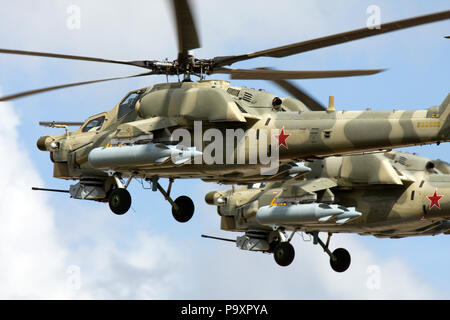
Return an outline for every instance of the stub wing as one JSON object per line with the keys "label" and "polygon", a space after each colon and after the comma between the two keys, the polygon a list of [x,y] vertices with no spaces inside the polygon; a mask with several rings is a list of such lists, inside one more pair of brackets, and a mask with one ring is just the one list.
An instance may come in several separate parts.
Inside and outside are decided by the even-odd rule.
{"label": "stub wing", "polygon": [[292,184],[288,184],[283,190],[277,197],[277,202],[285,201],[290,202],[299,201],[303,198],[309,196],[315,196],[316,192],[324,190],[328,190],[338,185],[334,179],[328,178],[316,178],[318,179],[306,180],[297,182]]}
{"label": "stub wing", "polygon": [[124,123],[118,127],[116,132],[113,138],[120,139],[128,139],[141,136],[146,135],[152,134],[152,132],[158,130],[173,127],[178,125],[176,121],[167,117],[153,117],[153,118]]}

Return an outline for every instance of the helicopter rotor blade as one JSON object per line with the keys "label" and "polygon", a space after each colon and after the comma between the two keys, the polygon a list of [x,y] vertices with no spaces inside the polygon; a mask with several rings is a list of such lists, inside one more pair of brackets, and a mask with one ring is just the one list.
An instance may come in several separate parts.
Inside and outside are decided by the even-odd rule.
{"label": "helicopter rotor blade", "polygon": [[360,76],[378,74],[386,69],[351,70],[335,70],[313,71],[288,71],[264,69],[236,69],[222,68],[215,71],[212,73],[229,74],[232,79],[261,80],[275,80],[298,79],[315,79],[328,78],[343,77]]}
{"label": "helicopter rotor blade", "polygon": [[297,86],[291,81],[283,80],[273,80],[274,83],[291,95],[295,98],[299,100],[303,103],[312,111],[325,111],[328,109],[315,99],[304,90]]}
{"label": "helicopter rotor blade", "polygon": [[179,53],[179,57],[182,61],[188,57],[188,51],[200,47],[200,43],[191,8],[188,0],[172,0],[177,30],[178,42]]}
{"label": "helicopter rotor blade", "polygon": [[[291,81],[285,80],[270,80],[274,83],[289,94],[303,103],[307,106],[309,110],[316,111],[325,111],[328,109],[324,106],[305,91]],[[263,70],[272,70],[274,69],[268,68],[256,68]]]}
{"label": "helicopter rotor blade", "polygon": [[390,32],[430,23],[450,19],[450,10],[430,14],[396,21],[382,24],[377,28],[369,29],[368,27],[351,31],[323,37],[296,43],[274,48],[241,55],[232,56],[214,57],[215,67],[220,67],[230,65],[234,63],[259,57],[269,57],[280,58],[296,54],[310,51],[331,46]]}
{"label": "helicopter rotor blade", "polygon": [[95,80],[80,82],[66,84],[49,87],[27,91],[22,92],[2,97],[0,97],[0,102],[7,101],[28,96],[36,94],[50,91],[60,89],[71,87],[84,85],[102,82],[115,80],[131,78],[152,75],[152,72],[143,73],[135,75],[118,77],[110,78]]}
{"label": "helicopter rotor blade", "polygon": [[134,66],[144,68],[150,69],[153,61],[144,61],[146,60],[138,61],[125,61],[105,59],[92,57],[80,56],[60,54],[41,52],[28,51],[20,50],[4,49],[0,49],[0,53],[9,54],[34,56],[55,58],[64,59],[77,60],[95,62],[110,63]]}

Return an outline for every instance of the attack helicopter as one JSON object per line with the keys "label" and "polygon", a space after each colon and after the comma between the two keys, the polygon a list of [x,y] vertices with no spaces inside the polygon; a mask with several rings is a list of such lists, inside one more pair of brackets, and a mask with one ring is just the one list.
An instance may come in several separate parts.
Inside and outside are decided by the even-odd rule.
{"label": "attack helicopter", "polygon": [[[306,168],[296,164],[297,160],[387,150],[396,147],[444,142],[450,140],[449,105],[448,100],[439,106],[413,111],[335,111],[333,96],[326,108],[290,83],[286,79],[309,79],[374,75],[384,69],[360,70],[285,71],[263,68],[250,70],[229,68],[232,64],[260,57],[279,58],[420,25],[450,19],[450,10],[383,24],[377,29],[365,28],[246,54],[200,59],[194,57],[190,51],[201,46],[188,0],[172,0],[177,30],[179,52],[176,61],[159,60],[125,61],[51,53],[6,49],[0,49],[1,53],[126,65],[147,69],[147,72],[130,76],[73,83],[28,91],[1,97],[0,102],[59,89],[107,81],[155,75],[182,76],[183,81],[159,84],[130,92],[111,110],[92,116],[84,122],[40,122],[45,126],[65,129],[66,133],[41,137],[36,143],[39,149],[50,153],[55,178],[79,181],[68,190],[34,188],[40,190],[68,192],[73,199],[107,202],[114,213],[120,215],[126,213],[131,205],[131,195],[126,189],[133,179],[144,179],[151,182],[153,192],[158,190],[171,205],[173,215],[178,222],[186,222],[193,216],[195,205],[189,197],[181,196],[173,200],[170,193],[174,179],[195,178],[225,184],[244,184],[261,181],[280,181],[293,174],[302,174]],[[274,81],[289,92],[293,97],[282,98],[268,92],[235,86],[224,80],[205,80],[205,75],[228,74],[233,79],[260,79]],[[159,182],[162,177],[170,180],[165,190]],[[80,126],[71,132],[69,126]],[[195,75],[200,81],[191,81]]]}
{"label": "attack helicopter", "polygon": [[[315,160],[307,164],[310,171],[300,177],[290,179],[283,182],[273,182],[266,185],[252,184],[245,187],[224,191],[214,191],[207,194],[205,199],[208,204],[216,206],[221,219],[221,230],[246,233],[235,240],[202,235],[204,237],[235,242],[239,249],[259,252],[272,253],[277,264],[288,267],[295,258],[295,250],[290,242],[298,231],[311,235],[314,245],[319,244],[329,256],[332,269],[337,272],[344,272],[349,268],[351,261],[350,253],[343,247],[330,251],[330,239],[333,233],[356,233],[362,235],[372,235],[379,238],[389,238],[396,239],[406,237],[445,234],[450,234],[450,165],[446,162],[439,160],[432,161],[419,155],[395,151],[365,155],[356,155]],[[328,237],[325,244],[319,236],[320,232],[328,233]]]}

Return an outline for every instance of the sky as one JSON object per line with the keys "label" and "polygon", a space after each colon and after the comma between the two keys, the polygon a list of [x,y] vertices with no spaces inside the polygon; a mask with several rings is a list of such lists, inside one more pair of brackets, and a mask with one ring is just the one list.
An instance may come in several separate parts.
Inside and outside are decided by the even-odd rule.
{"label": "sky", "polygon": [[[215,208],[204,203],[204,196],[208,191],[227,188],[197,180],[175,181],[173,195],[185,194],[193,198],[196,208],[194,219],[183,225],[173,220],[168,204],[159,193],[144,190],[137,181],[129,187],[133,197],[132,209],[125,216],[114,216],[105,204],[73,200],[62,194],[31,192],[31,186],[67,189],[71,182],[54,179],[48,153],[38,151],[35,145],[37,137],[60,130],[38,127],[38,121],[82,121],[92,115],[112,108],[128,91],[166,81],[164,76],[130,79],[56,91],[0,104],[0,165],[3,174],[0,185],[0,299],[280,299],[450,299],[448,236],[422,237],[394,240],[352,235],[333,235],[331,248],[346,247],[352,255],[352,264],[347,272],[340,274],[331,271],[326,253],[299,234],[295,236],[296,260],[287,268],[277,266],[270,255],[241,251],[229,243],[203,239],[199,235],[205,234],[234,238],[238,234],[222,232]],[[449,92],[449,40],[442,38],[450,33],[450,22],[446,21],[317,50],[282,59],[260,58],[234,65],[241,68],[266,67],[296,70],[387,68],[385,72],[374,76],[337,79],[295,81],[325,105],[334,94],[336,108],[343,110],[375,109],[379,110],[427,108],[441,103]],[[0,16],[0,47],[127,60],[176,58],[177,46],[169,3],[163,0],[141,1],[35,1],[19,0],[12,2],[3,1]],[[366,8],[376,4],[380,9],[382,23],[448,9],[448,1],[303,1],[225,1],[193,0],[202,47],[193,53],[200,58],[245,53],[364,27],[369,16]],[[0,91],[2,95],[52,85],[143,72],[135,67],[0,54]],[[448,144],[401,149],[435,159],[450,161]],[[233,85],[261,88],[285,96],[284,92],[266,81],[232,81]],[[70,28],[71,6],[80,8],[80,28]],[[213,78],[227,79],[225,75]]]}

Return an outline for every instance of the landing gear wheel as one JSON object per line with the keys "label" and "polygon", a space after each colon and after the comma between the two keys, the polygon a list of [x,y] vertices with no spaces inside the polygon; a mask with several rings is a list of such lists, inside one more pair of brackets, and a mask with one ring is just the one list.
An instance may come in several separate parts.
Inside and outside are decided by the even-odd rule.
{"label": "landing gear wheel", "polygon": [[118,215],[122,215],[126,213],[129,209],[131,206],[131,196],[129,192],[125,189],[123,188],[117,188],[119,189],[115,189],[110,193],[109,198],[109,205],[112,212]]}
{"label": "landing gear wheel", "polygon": [[333,255],[335,256],[336,260],[334,261],[330,257],[330,264],[333,270],[337,272],[343,272],[347,270],[350,265],[351,261],[351,258],[349,253],[346,249],[342,248],[339,248],[333,251]]}
{"label": "landing gear wheel", "polygon": [[293,246],[288,242],[280,242],[275,248],[273,253],[276,263],[281,266],[287,266],[291,264],[294,259],[295,255],[295,251]]}
{"label": "landing gear wheel", "polygon": [[178,210],[175,210],[172,206],[172,212],[173,216],[178,222],[183,223],[189,221],[192,217],[195,209],[193,201],[189,197],[185,196],[180,196],[174,201],[177,206],[178,206]]}

